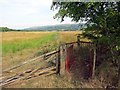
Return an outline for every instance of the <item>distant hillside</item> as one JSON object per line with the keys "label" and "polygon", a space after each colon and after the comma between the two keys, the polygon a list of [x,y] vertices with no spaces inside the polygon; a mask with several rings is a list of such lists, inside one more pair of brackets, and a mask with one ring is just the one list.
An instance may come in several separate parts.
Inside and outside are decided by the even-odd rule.
{"label": "distant hillside", "polygon": [[59,31],[60,30],[68,31],[66,30],[72,30],[70,31],[75,30],[77,30],[83,28],[85,28],[85,26],[81,24],[82,25],[78,24],[64,24],[60,25],[54,25],[44,26],[32,27],[23,29],[26,30],[50,30],[48,31],[57,30]]}

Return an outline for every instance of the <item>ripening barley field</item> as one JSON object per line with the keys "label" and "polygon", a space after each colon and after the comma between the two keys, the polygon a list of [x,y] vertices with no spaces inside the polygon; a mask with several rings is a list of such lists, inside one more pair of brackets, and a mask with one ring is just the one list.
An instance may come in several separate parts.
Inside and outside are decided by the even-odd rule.
{"label": "ripening barley field", "polygon": [[[67,42],[73,42],[77,40],[76,38],[77,34],[81,34],[83,32],[77,31],[62,31],[60,32],[54,31],[50,32],[2,32],[2,68],[4,70],[16,65],[20,63],[36,57],[48,52],[52,51],[57,49],[59,45],[64,43]],[[51,76],[46,78],[47,77],[44,77],[40,78],[40,77],[23,82],[20,82],[14,83],[11,85],[6,86],[9,87],[20,87],[24,88],[29,87],[29,88],[36,87],[42,88],[43,87],[53,87],[51,88],[58,87],[74,87],[74,85],[65,77],[61,75],[62,76],[58,77],[54,75]],[[22,72],[25,70],[32,68],[36,68],[45,65],[46,64],[38,61],[33,62],[35,63],[25,65],[20,68],[19,68],[15,70],[11,73],[4,73],[2,74],[8,76],[13,75],[17,72],[17,73]],[[64,67],[63,70],[61,71],[64,71]],[[84,40],[86,40],[85,38]],[[49,79],[49,83],[48,81]]]}
{"label": "ripening barley field", "polygon": [[79,32],[71,31],[72,32],[68,31],[70,32],[3,32],[2,35],[2,50],[3,56],[8,54],[12,54],[12,53],[14,54],[23,50],[32,49],[36,49],[37,47],[37,49],[43,46],[50,46],[53,42],[53,45],[56,41],[56,46],[61,43],[65,42],[69,42],[77,40],[76,39],[76,37]]}
{"label": "ripening barley field", "polygon": [[43,32],[4,32],[3,35],[3,39],[2,37],[3,41],[3,48],[2,46],[3,50],[3,55],[9,53],[16,53],[16,52],[24,50],[24,49],[37,48],[41,47],[41,46],[46,44],[51,41],[54,40],[57,35],[57,33]]}

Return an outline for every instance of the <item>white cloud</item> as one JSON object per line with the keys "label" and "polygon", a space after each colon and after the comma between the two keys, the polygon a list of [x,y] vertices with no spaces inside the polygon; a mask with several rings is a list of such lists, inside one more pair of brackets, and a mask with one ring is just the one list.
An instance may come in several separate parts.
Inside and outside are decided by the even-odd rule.
{"label": "white cloud", "polygon": [[[53,24],[59,24],[60,21],[54,20],[53,17],[53,15],[57,12],[50,10],[51,3],[52,5],[52,0],[0,0],[0,10],[1,14],[0,19],[1,17],[0,23],[1,21],[0,25],[1,24],[0,26],[7,26],[11,28],[21,28],[28,27],[37,26]],[[65,20],[67,21],[63,22],[64,23],[71,23],[70,20]]]}

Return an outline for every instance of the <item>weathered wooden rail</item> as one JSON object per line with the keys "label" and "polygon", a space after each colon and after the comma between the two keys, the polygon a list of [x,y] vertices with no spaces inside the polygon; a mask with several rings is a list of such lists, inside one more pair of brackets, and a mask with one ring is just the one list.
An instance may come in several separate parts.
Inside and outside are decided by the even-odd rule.
{"label": "weathered wooden rail", "polygon": [[[32,79],[33,78],[44,75],[45,76],[47,76],[51,74],[55,74],[55,72],[53,72],[57,69],[54,67],[44,67],[43,69],[39,68],[29,71],[29,73],[27,72],[26,71],[21,73],[17,75],[15,75],[11,77],[5,79],[1,81],[0,82],[0,86],[6,85],[17,81],[24,80]],[[39,71],[39,72],[38,73],[38,71]]]}
{"label": "weathered wooden rail", "polygon": [[1,72],[5,73],[3,72],[10,72],[8,71],[16,69],[26,64],[31,63],[37,60],[42,61],[44,60],[44,58],[52,55],[60,52],[59,50],[55,50],[57,51],[52,51],[50,52],[37,57],[30,60],[28,60],[19,64],[7,69],[6,69]]}

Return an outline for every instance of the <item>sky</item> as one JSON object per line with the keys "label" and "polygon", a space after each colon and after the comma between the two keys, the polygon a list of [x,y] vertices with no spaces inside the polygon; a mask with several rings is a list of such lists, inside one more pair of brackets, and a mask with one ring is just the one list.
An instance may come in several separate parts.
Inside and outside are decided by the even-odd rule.
{"label": "sky", "polygon": [[64,22],[60,23],[60,20],[54,19],[53,18],[53,17],[57,11],[58,10],[52,11],[54,10],[50,10],[51,4],[52,4],[52,0],[0,0],[0,27],[7,27],[13,29],[20,29],[36,26],[54,25],[57,24],[69,24],[74,23],[76,22],[71,22],[71,19],[67,18],[66,18]]}

